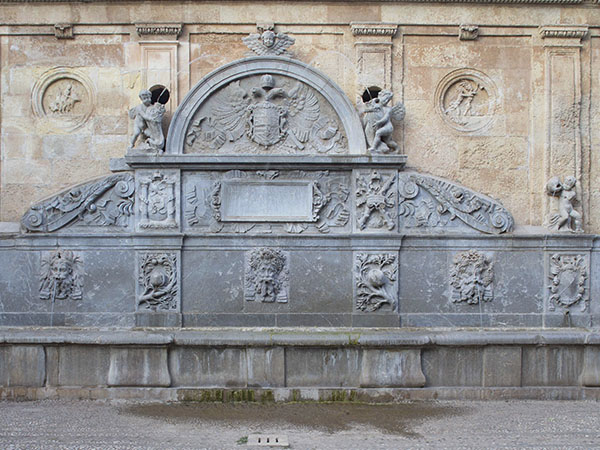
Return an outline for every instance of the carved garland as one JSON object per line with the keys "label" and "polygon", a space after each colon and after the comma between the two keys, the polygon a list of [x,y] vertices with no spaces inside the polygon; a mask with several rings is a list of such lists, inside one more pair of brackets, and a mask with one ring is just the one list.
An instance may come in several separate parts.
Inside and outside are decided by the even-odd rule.
{"label": "carved garland", "polygon": [[55,231],[68,225],[101,226],[109,226],[126,227],[129,223],[129,217],[133,215],[134,191],[133,175],[126,173],[112,175],[91,183],[76,186],[30,208],[28,212],[22,217],[22,225],[27,231],[48,232]]}
{"label": "carved garland", "polygon": [[[486,233],[497,234],[512,231],[514,225],[514,221],[510,213],[498,202],[468,189],[438,178],[420,175],[415,173],[400,174],[399,193],[400,197],[399,212],[400,216],[406,218],[407,226],[422,227],[433,227],[444,226],[450,221],[457,219],[473,229]],[[427,193],[426,197],[417,198],[422,192]]]}

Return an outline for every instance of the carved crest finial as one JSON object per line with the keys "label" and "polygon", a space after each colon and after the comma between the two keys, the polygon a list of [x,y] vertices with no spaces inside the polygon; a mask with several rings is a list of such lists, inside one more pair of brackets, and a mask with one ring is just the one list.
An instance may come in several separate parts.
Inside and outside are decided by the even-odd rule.
{"label": "carved crest finial", "polygon": [[296,40],[283,33],[276,33],[274,30],[274,24],[270,23],[268,24],[257,24],[257,29],[258,33],[253,33],[246,37],[242,38],[242,40],[247,47],[259,56],[267,55],[286,56],[290,56],[287,50]]}

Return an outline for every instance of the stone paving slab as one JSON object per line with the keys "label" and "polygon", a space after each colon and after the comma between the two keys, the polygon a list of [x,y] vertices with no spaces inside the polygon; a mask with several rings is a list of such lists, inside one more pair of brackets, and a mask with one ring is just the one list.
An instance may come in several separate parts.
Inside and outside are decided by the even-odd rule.
{"label": "stone paving slab", "polygon": [[600,448],[600,408],[597,402],[573,401],[505,401],[475,402],[463,401],[415,402],[386,405],[373,405],[353,403],[291,403],[287,404],[219,403],[150,403],[82,401],[34,401],[30,402],[0,402],[0,449],[246,449],[248,435],[255,433],[287,436],[291,449],[370,449],[433,448],[471,449],[492,448],[587,449]]}

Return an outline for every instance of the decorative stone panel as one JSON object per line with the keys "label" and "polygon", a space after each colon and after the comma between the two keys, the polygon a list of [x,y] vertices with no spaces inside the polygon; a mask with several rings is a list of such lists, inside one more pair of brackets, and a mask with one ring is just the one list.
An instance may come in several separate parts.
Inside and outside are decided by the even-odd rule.
{"label": "decorative stone panel", "polygon": [[412,172],[399,172],[399,213],[401,230],[415,229],[432,230],[454,227],[462,231],[470,229],[485,233],[498,234],[512,231],[514,226],[514,220],[511,214],[498,201],[473,191],[450,181],[435,177]]}
{"label": "decorative stone panel", "polygon": [[74,186],[46,200],[34,205],[26,212],[21,221],[23,227],[29,232],[51,232],[66,228],[78,228],[88,232],[93,230],[98,231],[105,229],[125,231],[130,228],[134,211],[134,193],[135,187],[133,176],[129,173],[119,173],[90,182]]}
{"label": "decorative stone panel", "polygon": [[244,294],[246,301],[257,301],[265,303],[287,303],[289,294],[289,253],[278,249],[265,247],[254,249],[246,252],[245,257],[245,271]]}
{"label": "decorative stone panel", "polygon": [[166,312],[179,311],[180,295],[180,271],[178,254],[174,252],[143,252],[138,254],[138,285],[137,310],[142,312],[151,311],[157,311]]}
{"label": "decorative stone panel", "polygon": [[32,105],[35,116],[40,120],[42,125],[54,129],[71,132],[83,126],[93,114],[96,102],[94,85],[85,73],[78,69],[63,67],[58,67],[45,72],[36,82],[32,91]]}
{"label": "decorative stone panel", "polygon": [[469,68],[465,68],[449,72],[438,84],[435,94],[435,103],[437,112],[448,126],[458,131],[468,133],[474,132],[486,127],[491,123],[500,100],[498,92],[493,81],[483,72]]}
{"label": "decorative stone panel", "polygon": [[492,257],[482,252],[475,250],[469,250],[455,254],[450,270],[450,300],[454,303],[466,303],[470,305],[476,305],[485,302],[490,302],[493,298],[493,278],[494,278]]}
{"label": "decorative stone panel", "polygon": [[385,253],[357,252],[354,256],[355,264],[354,268],[355,290],[355,303],[357,311],[368,312],[373,312],[381,310],[386,311],[397,311],[398,307],[398,256],[394,253]]}
{"label": "decorative stone panel", "polygon": [[355,171],[356,228],[361,231],[395,231],[397,228],[397,183],[396,185],[397,172],[385,170],[372,170],[368,172],[364,171]]}
{"label": "decorative stone panel", "polygon": [[136,211],[136,227],[139,231],[165,229],[173,229],[175,230],[179,228],[179,192],[180,188],[179,179],[179,171],[158,169],[154,171],[136,171],[136,200],[137,204]]}
{"label": "decorative stone panel", "polygon": [[53,252],[44,252],[41,260],[40,283],[39,297],[43,300],[48,300],[53,303],[57,300],[82,300],[83,296],[83,279],[84,273],[82,260],[80,256],[69,250],[58,249]]}
{"label": "decorative stone panel", "polygon": [[288,171],[270,170],[248,171],[233,170],[226,172],[194,172],[184,174],[184,205],[185,229],[215,233],[267,233],[278,232],[292,234],[307,232],[330,233],[339,233],[345,230],[350,218],[350,175],[339,172],[319,171]]}
{"label": "decorative stone panel", "polygon": [[548,277],[550,281],[547,286],[548,290],[547,311],[554,311],[557,309],[567,310],[572,307],[578,306],[581,312],[588,310],[589,302],[589,279],[588,256],[581,254],[575,254],[555,253],[548,256]]}

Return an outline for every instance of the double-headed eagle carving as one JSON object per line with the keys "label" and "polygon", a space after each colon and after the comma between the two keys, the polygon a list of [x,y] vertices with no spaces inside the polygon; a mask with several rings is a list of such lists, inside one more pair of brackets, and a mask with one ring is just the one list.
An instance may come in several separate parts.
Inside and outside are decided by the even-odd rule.
{"label": "double-headed eagle carving", "polygon": [[234,82],[225,87],[217,96],[208,115],[199,117],[191,124],[186,136],[187,146],[197,146],[204,149],[217,150],[228,142],[235,143],[246,135],[249,140],[262,147],[269,147],[280,143],[297,150],[303,150],[308,142],[320,116],[320,108],[318,99],[314,92],[299,81],[290,89],[276,86],[274,78],[269,74],[261,76],[261,84],[247,90],[242,87],[239,81]]}

